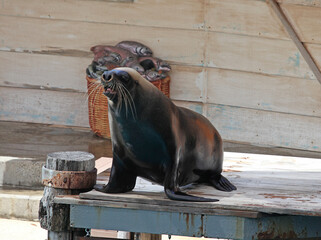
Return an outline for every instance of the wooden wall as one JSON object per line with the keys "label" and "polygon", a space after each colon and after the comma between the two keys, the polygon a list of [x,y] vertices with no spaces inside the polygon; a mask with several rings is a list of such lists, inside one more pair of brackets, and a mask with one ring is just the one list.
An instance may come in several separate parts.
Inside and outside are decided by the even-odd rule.
{"label": "wooden wall", "polygon": [[[153,48],[155,55],[170,62],[173,66],[171,88],[171,97],[178,105],[186,106],[207,116],[219,130],[224,139],[233,141],[317,151],[321,151],[321,86],[318,82],[267,2],[260,0],[136,0],[132,3],[123,3],[93,0],[1,0],[0,5],[0,120],[19,121],[82,126],[88,126],[86,93],[85,69],[92,59],[89,47],[99,44],[115,44],[122,40],[137,40]],[[318,65],[321,66],[321,0],[278,0],[283,10]]]}

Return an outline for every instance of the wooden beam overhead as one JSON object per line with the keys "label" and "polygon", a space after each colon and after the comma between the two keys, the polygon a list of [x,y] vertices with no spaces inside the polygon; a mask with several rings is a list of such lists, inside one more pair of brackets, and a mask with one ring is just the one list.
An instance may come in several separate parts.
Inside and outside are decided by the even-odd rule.
{"label": "wooden beam overhead", "polygon": [[268,0],[272,8],[281,21],[286,30],[293,41],[297,47],[303,57],[312,71],[316,78],[320,83],[321,85],[321,73],[318,67],[308,51],[305,47],[301,41],[290,23],[280,7],[276,0]]}

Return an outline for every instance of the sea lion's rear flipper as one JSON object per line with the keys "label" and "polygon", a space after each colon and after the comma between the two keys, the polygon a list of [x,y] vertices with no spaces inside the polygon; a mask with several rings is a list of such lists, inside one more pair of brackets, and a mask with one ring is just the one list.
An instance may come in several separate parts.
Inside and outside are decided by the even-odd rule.
{"label": "sea lion's rear flipper", "polygon": [[214,199],[208,198],[200,197],[189,195],[185,193],[179,191],[175,192],[167,188],[165,188],[165,193],[169,199],[173,200],[184,201],[201,202],[215,202],[219,201],[218,199]]}
{"label": "sea lion's rear flipper", "polygon": [[219,190],[224,191],[230,192],[237,189],[228,179],[221,175],[218,177],[212,178],[209,180],[210,184],[214,186],[215,188]]}

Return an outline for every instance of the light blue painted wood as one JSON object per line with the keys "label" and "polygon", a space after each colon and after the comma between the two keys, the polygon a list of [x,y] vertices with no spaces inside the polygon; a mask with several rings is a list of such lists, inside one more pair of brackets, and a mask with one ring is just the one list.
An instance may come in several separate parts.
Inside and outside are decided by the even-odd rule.
{"label": "light blue painted wood", "polygon": [[272,217],[267,217],[260,219],[246,219],[244,226],[244,239],[299,239],[312,238],[321,239],[321,217],[301,216],[274,216]]}
{"label": "light blue painted wood", "polygon": [[312,238],[321,239],[321,217],[301,216],[265,216],[261,218],[250,218],[230,216],[199,214],[192,214],[186,213],[128,209],[103,207],[82,205],[71,205],[70,218],[70,227],[128,231],[131,232],[143,232],[157,234],[164,234],[188,236],[220,238],[240,240],[271,239],[299,239]]}
{"label": "light blue painted wood", "polygon": [[301,216],[270,216],[254,219],[238,217],[226,217],[226,219],[221,219],[216,216],[206,216],[204,223],[205,226],[204,231],[204,236],[213,237],[217,237],[224,234],[225,238],[238,240],[249,239],[253,240],[256,239],[297,239],[314,238],[321,239],[321,217]]}
{"label": "light blue painted wood", "polygon": [[99,207],[95,207],[80,205],[71,205],[70,222],[72,227],[83,228],[108,229],[109,230],[119,230],[133,232],[142,232],[158,234],[160,233],[165,234],[202,237],[203,228],[202,217],[201,215],[173,212],[166,212],[142,210],[115,208]]}

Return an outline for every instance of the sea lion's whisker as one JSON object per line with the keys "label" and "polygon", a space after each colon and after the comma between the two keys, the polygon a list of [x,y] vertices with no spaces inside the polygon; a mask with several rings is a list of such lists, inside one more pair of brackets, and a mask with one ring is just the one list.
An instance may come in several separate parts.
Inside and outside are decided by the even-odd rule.
{"label": "sea lion's whisker", "polygon": [[128,90],[128,89],[123,86],[123,88],[126,92],[128,94],[126,94],[129,98],[128,97],[128,101],[130,105],[131,110],[134,120],[136,119],[137,115],[137,113],[135,103],[132,96]]}
{"label": "sea lion's whisker", "polygon": [[117,88],[119,93],[120,93],[120,97],[119,95],[121,101],[119,103],[119,107],[120,107],[119,111],[121,111],[121,109],[124,101],[125,106],[126,116],[127,118],[127,109],[128,109],[127,105],[126,96],[121,85],[122,84],[117,84]]}
{"label": "sea lion's whisker", "polygon": [[118,84],[117,85],[116,83],[115,88],[118,94],[118,99],[116,109],[117,112],[120,113],[122,105],[123,98],[119,89]]}

